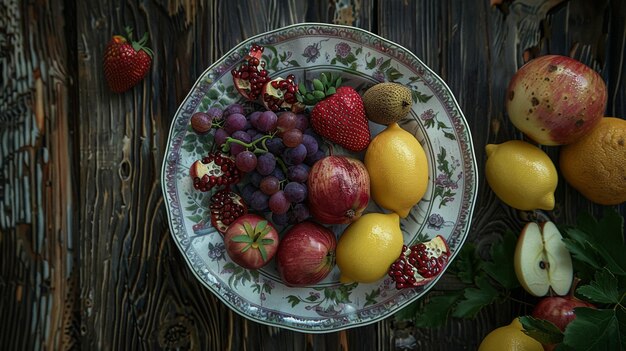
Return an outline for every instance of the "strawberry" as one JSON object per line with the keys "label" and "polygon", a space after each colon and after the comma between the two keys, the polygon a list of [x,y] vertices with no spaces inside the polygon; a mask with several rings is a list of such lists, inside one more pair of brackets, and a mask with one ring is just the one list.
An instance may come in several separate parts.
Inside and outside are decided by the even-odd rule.
{"label": "strawberry", "polygon": [[357,152],[366,149],[370,141],[370,131],[361,96],[353,88],[346,86],[340,86],[341,79],[328,78],[322,73],[321,80],[313,79],[314,90],[306,93],[306,88],[300,86],[300,94],[305,93],[300,98],[306,104],[312,99],[323,97],[323,99],[315,104],[310,115],[310,120],[313,130],[322,136],[348,150]]}
{"label": "strawberry", "polygon": [[107,82],[111,90],[116,93],[120,93],[126,91],[134,86],[144,78],[150,68],[153,52],[145,45],[148,39],[147,33],[138,41],[132,41],[132,29],[126,28],[128,39],[120,35],[114,35],[105,50],[103,63],[105,76]]}

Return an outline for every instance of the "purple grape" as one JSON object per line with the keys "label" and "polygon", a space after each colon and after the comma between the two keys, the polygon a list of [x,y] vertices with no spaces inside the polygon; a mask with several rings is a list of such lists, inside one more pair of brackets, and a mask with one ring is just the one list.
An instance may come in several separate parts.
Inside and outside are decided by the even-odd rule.
{"label": "purple grape", "polygon": [[264,176],[271,174],[274,169],[275,169],[276,165],[276,159],[274,155],[270,153],[266,153],[259,156],[258,157],[257,165],[256,169],[258,173]]}
{"label": "purple grape", "polygon": [[250,207],[255,210],[259,211],[263,211],[267,209],[268,207],[269,196],[265,194],[259,190],[255,190],[251,195],[251,197],[249,203]]}
{"label": "purple grape", "polygon": [[236,131],[240,131],[244,130],[247,123],[247,120],[243,114],[237,113],[232,113],[226,117],[223,128],[228,132],[232,134]]}
{"label": "purple grape", "polygon": [[268,203],[269,208],[273,213],[280,214],[284,214],[288,211],[291,204],[287,199],[283,191],[279,191],[270,196]]}
{"label": "purple grape", "polygon": [[222,116],[225,118],[234,113],[244,114],[244,109],[242,105],[235,103],[226,107],[223,112]]}
{"label": "purple grape", "polygon": [[296,165],[302,163],[307,156],[307,152],[306,147],[302,144],[301,144],[293,148],[288,148],[283,152],[282,157],[284,162],[290,165]]}
{"label": "purple grape", "polygon": [[297,129],[292,129],[283,133],[282,137],[283,141],[284,144],[288,147],[295,147],[302,143],[303,139],[303,135],[301,131]]}
{"label": "purple grape", "polygon": [[279,135],[295,128],[297,121],[296,114],[290,111],[287,111],[279,113],[276,126],[278,130]]}
{"label": "purple grape", "polygon": [[308,208],[306,204],[302,203],[298,203],[293,206],[290,212],[295,218],[295,223],[299,223],[304,221],[310,217],[310,213]]}
{"label": "purple grape", "polygon": [[259,187],[261,191],[268,195],[272,195],[280,190],[280,181],[274,176],[270,175],[265,177],[261,180],[260,185]]}
{"label": "purple grape", "polygon": [[[264,176],[260,174],[257,172],[251,172],[250,175],[250,183],[254,185],[255,188],[259,188],[260,187],[260,183],[262,179]],[[257,159],[257,164],[258,162],[258,157]]]}
{"label": "purple grape", "polygon": [[307,188],[304,184],[297,182],[289,182],[284,188],[284,196],[289,202],[294,203],[299,203],[305,200],[307,195]]}
{"label": "purple grape", "polygon": [[252,152],[247,150],[245,150],[237,154],[235,158],[235,164],[238,169],[244,172],[249,172],[253,171],[256,167],[257,163],[257,159],[256,155]]}
{"label": "purple grape", "polygon": [[289,225],[289,217],[287,214],[287,213],[282,214],[272,213],[271,218],[273,223],[278,226],[286,226],[288,223]]}
{"label": "purple grape", "polygon": [[295,128],[303,132],[308,128],[309,124],[309,120],[307,116],[303,114],[297,114],[296,117],[296,123]]}
{"label": "purple grape", "polygon": [[282,154],[286,147],[283,142],[282,139],[278,138],[272,138],[265,141],[266,146],[268,150],[268,151],[277,156]]}
{"label": "purple grape", "polygon": [[265,111],[259,116],[255,126],[253,125],[257,130],[264,132],[268,132],[272,131],[276,128],[276,124],[278,119],[277,115],[272,111]]}
{"label": "purple grape", "polygon": [[276,167],[272,172],[272,174],[271,175],[275,177],[280,181],[282,181],[286,179],[286,177],[283,171],[278,167]]}
{"label": "purple grape", "polygon": [[315,154],[319,149],[319,145],[317,141],[313,136],[306,134],[305,133],[302,137],[302,144],[306,146],[307,152],[307,156],[309,156]]}
{"label": "purple grape", "polygon": [[219,128],[215,131],[214,140],[215,144],[219,145],[221,147],[226,141],[226,140],[230,135],[231,134],[221,128]]}
{"label": "purple grape", "polygon": [[308,156],[305,159],[305,163],[309,166],[313,166],[314,163],[323,158],[326,156],[324,152],[322,150],[318,150],[315,154]]}
{"label": "purple grape", "polygon": [[243,187],[241,191],[241,195],[243,199],[246,203],[250,203],[251,195],[258,189],[252,183],[248,183]]}
{"label": "purple grape", "polygon": [[[230,153],[232,156],[236,156],[241,152],[247,149],[246,148],[246,147],[236,142],[231,141],[230,143],[229,141],[230,149]],[[233,138],[241,141],[247,143],[249,143],[251,140],[250,136],[245,132],[240,130],[235,132],[230,136]]]}
{"label": "purple grape", "polygon": [[262,113],[261,111],[255,111],[251,113],[247,116],[247,117],[252,127],[256,129],[256,125],[259,117]]}
{"label": "purple grape", "polygon": [[304,164],[299,164],[297,165],[288,167],[287,178],[290,180],[295,182],[304,183],[307,181],[310,167]]}
{"label": "purple grape", "polygon": [[221,109],[217,107],[210,107],[206,112],[206,114],[213,118],[213,119],[218,120],[222,119],[223,113],[222,109]]}

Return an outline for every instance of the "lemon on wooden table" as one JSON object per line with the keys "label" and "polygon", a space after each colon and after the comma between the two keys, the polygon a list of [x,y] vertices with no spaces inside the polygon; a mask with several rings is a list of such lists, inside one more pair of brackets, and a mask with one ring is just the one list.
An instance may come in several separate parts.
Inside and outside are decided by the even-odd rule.
{"label": "lemon on wooden table", "polygon": [[626,120],[612,117],[604,117],[594,129],[573,144],[566,145],[561,148],[559,157],[561,173],[568,184],[577,190],[590,201],[603,205],[616,205],[626,201]]}
{"label": "lemon on wooden table", "polygon": [[392,123],[372,139],[364,157],[364,163],[370,176],[370,190],[372,198],[377,204],[386,209],[397,213],[400,217],[405,218],[413,206],[419,202],[426,192],[428,181],[428,165],[426,155],[421,145],[413,135],[400,127],[397,123]]}
{"label": "lemon on wooden table", "polygon": [[527,335],[523,331],[523,327],[516,317],[511,324],[493,330],[483,339],[477,351],[544,351],[543,347],[541,343]]}
{"label": "lemon on wooden table", "polygon": [[532,144],[519,140],[512,140],[499,144],[488,144],[485,149],[487,156],[485,171],[488,184],[494,192],[503,202],[512,207],[521,210],[533,210],[537,209],[552,210],[555,204],[554,194],[558,181],[558,175],[555,165],[545,152]]}
{"label": "lemon on wooden table", "polygon": [[399,217],[396,213],[385,214],[381,213],[369,213],[362,216],[346,228],[339,238],[336,249],[336,263],[340,271],[340,281],[344,283],[354,282],[365,283],[377,281],[386,275],[390,266],[400,255],[403,244],[403,236],[400,228]]}

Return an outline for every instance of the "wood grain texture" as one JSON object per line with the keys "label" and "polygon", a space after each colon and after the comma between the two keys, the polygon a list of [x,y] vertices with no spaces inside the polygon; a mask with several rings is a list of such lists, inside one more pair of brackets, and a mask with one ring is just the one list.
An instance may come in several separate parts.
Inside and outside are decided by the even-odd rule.
{"label": "wood grain texture", "polygon": [[67,34],[61,8],[43,1],[5,1],[0,8],[0,41],[1,51],[0,60],[2,87],[0,94],[0,141],[0,250],[2,257],[0,292],[2,299],[0,310],[5,319],[0,334],[0,348],[8,350],[71,349],[78,341],[77,311],[74,307],[77,300],[76,246],[77,242],[75,209],[77,197],[72,173],[75,168],[73,155],[74,145],[71,134],[73,121],[71,87],[75,74],[68,66],[68,47],[73,43],[65,39]]}
{"label": "wood grain texture", "polygon": [[[389,318],[367,326],[324,334],[307,334],[254,323],[230,310],[195,278],[170,235],[160,182],[160,173],[170,125],[178,107],[203,71],[238,43],[254,35],[296,22],[317,22],[348,24],[370,30],[411,50],[446,81],[456,97],[470,126],[479,168],[479,191],[469,238],[483,254],[508,230],[517,231],[533,214],[515,211],[500,202],[485,184],[481,165],[485,162],[484,145],[523,137],[508,121],[504,107],[504,91],[512,74],[528,59],[544,53],[568,54],[594,67],[605,79],[610,92],[607,114],[626,117],[626,6],[621,0],[510,0],[490,1],[422,0],[409,1],[343,0],[315,1],[280,0],[244,1],[145,0],[29,1],[6,0],[0,8],[0,65],[3,87],[0,94],[0,246],[2,257],[0,285],[0,314],[21,323],[3,323],[0,329],[0,350],[80,349],[91,350],[259,350],[392,350],[397,349],[474,350],[487,332],[526,312],[523,306],[509,302],[488,307],[473,320],[452,320],[440,329],[416,329],[407,321]],[[101,65],[103,51],[112,34],[121,33],[126,25],[132,25],[137,36],[147,31],[155,54],[152,70],[143,82],[125,94],[112,94],[105,85]],[[569,224],[584,210],[599,214],[604,208],[591,204],[559,178],[557,209],[538,215]],[[432,293],[458,288],[459,282],[446,274]],[[556,160],[557,148],[545,148]]]}

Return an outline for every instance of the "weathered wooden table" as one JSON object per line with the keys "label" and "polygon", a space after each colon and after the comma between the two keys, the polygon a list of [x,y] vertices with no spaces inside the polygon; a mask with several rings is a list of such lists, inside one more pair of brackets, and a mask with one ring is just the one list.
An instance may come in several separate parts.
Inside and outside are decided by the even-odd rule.
{"label": "weathered wooden table", "polygon": [[[474,350],[486,333],[526,311],[510,301],[485,310],[472,321],[452,320],[441,329],[415,329],[392,317],[364,327],[320,335],[301,333],[253,323],[231,311],[195,279],[170,236],[161,190],[160,171],[170,124],[177,108],[198,76],[214,61],[239,42],[252,35],[297,22],[322,22],[346,24],[367,29],[410,49],[446,81],[455,94],[471,128],[481,177],[470,238],[479,248],[496,240],[508,229],[519,230],[527,215],[501,204],[483,180],[484,145],[521,137],[504,112],[504,90],[512,73],[528,59],[547,52],[572,56],[595,68],[606,80],[609,91],[607,115],[626,117],[626,4],[621,0],[462,0],[205,1],[181,0],[126,1],[4,0],[0,6],[0,67],[2,83],[0,94],[0,316],[0,350],[223,349],[309,350],[418,348],[432,350]],[[111,93],[104,84],[101,63],[104,48],[112,34],[121,32],[126,25],[132,25],[138,34],[147,31],[155,54],[152,70],[141,84],[121,95]],[[603,209],[590,203],[561,180],[557,193],[557,209],[547,214],[557,222],[569,223],[582,211],[598,213]],[[434,288],[440,290],[455,288],[456,281],[446,275]],[[405,343],[410,332],[417,343]]]}

